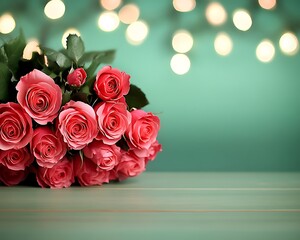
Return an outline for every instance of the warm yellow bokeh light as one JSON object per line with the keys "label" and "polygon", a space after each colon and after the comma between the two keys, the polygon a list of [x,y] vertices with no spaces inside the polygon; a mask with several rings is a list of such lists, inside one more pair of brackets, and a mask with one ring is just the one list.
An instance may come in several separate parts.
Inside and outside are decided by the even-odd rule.
{"label": "warm yellow bokeh light", "polygon": [[103,8],[107,10],[113,10],[119,7],[122,1],[120,0],[100,0],[100,3]]}
{"label": "warm yellow bokeh light", "polygon": [[76,29],[74,28],[71,28],[67,29],[64,33],[62,37],[62,44],[64,48],[68,47],[66,46],[67,38],[70,34],[74,34],[78,36],[80,36],[80,32]]}
{"label": "warm yellow bokeh light", "polygon": [[222,56],[226,56],[226,55],[230,54],[233,48],[233,44],[231,39],[229,35],[225,33],[219,33],[216,37],[214,42],[214,46],[215,50],[218,54]]}
{"label": "warm yellow bokeh light", "polygon": [[39,47],[39,43],[37,39],[29,39],[29,41],[27,43],[25,48],[24,49],[23,54],[23,58],[29,60],[32,58],[32,53],[35,52],[39,52],[37,53],[41,54],[41,49]]}
{"label": "warm yellow bokeh light", "polygon": [[188,12],[193,10],[196,6],[196,1],[194,0],[173,0],[173,5],[174,9],[180,12]]}
{"label": "warm yellow bokeh light", "polygon": [[1,16],[0,17],[0,32],[4,34],[7,34],[11,32],[15,29],[16,24],[14,19],[12,15],[9,13],[5,13]]}
{"label": "warm yellow bokeh light", "polygon": [[65,11],[65,7],[64,3],[60,0],[51,0],[45,5],[44,12],[47,17],[51,19],[58,19],[60,18],[64,15]]}
{"label": "warm yellow bokeh light", "polygon": [[119,19],[118,14],[112,11],[107,11],[102,13],[101,13],[98,20],[98,25],[100,29],[106,32],[110,32],[115,30],[119,25]]}
{"label": "warm yellow bokeh light", "polygon": [[148,34],[149,30],[147,24],[143,21],[136,21],[129,25],[126,30],[126,38],[129,43],[133,45],[138,45],[142,43],[144,41]]}
{"label": "warm yellow bokeh light", "polygon": [[273,44],[270,40],[266,39],[259,43],[259,44],[256,49],[256,55],[259,61],[264,62],[269,62],[274,58],[275,54],[275,48]]}
{"label": "warm yellow bokeh light", "polygon": [[263,8],[267,10],[271,10],[271,9],[275,8],[276,4],[276,0],[258,0],[259,5]]}
{"label": "warm yellow bokeh light", "polygon": [[282,35],[279,41],[279,45],[282,52],[287,55],[294,55],[298,52],[299,48],[299,43],[298,39],[295,34],[291,32],[287,32]]}
{"label": "warm yellow bokeh light", "polygon": [[189,31],[183,30],[177,30],[173,36],[172,41],[172,45],[174,50],[179,53],[185,53],[191,50],[191,49],[193,45],[193,38]]}
{"label": "warm yellow bokeh light", "polygon": [[190,59],[184,54],[175,54],[172,58],[170,64],[172,71],[177,74],[180,75],[186,74],[189,71],[191,63],[190,64]]}
{"label": "warm yellow bokeh light", "polygon": [[227,18],[227,14],[225,9],[220,3],[216,2],[211,2],[207,7],[205,13],[207,21],[212,25],[216,25],[215,26],[224,24]]}
{"label": "warm yellow bokeh light", "polygon": [[138,20],[140,13],[140,11],[137,5],[133,4],[127,4],[120,9],[119,13],[119,17],[120,21],[121,21],[126,24],[130,24]]}
{"label": "warm yellow bokeh light", "polygon": [[243,9],[239,9],[235,11],[233,15],[233,22],[236,28],[242,31],[246,31],[249,30],[252,24],[252,20],[250,15],[249,12]]}

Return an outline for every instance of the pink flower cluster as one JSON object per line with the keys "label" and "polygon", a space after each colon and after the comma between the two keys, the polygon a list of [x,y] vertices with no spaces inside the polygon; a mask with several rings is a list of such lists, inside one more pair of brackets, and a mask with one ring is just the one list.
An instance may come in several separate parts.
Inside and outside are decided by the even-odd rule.
{"label": "pink flower cluster", "polygon": [[[108,66],[104,66],[98,73],[93,86],[93,90],[98,98],[94,106],[81,101],[70,100],[63,105],[62,90],[51,77],[36,69],[21,78],[16,87],[17,93],[17,102],[9,102],[0,104],[0,182],[9,186],[18,184],[25,179],[28,173],[34,173],[38,184],[42,187],[59,188],[68,187],[77,181],[81,186],[101,185],[112,180],[121,180],[138,175],[144,171],[148,162],[155,159],[156,155],[162,148],[156,139],[160,126],[160,119],[150,112],[139,109],[128,109],[125,98],[130,89],[130,75]],[[78,88],[85,83],[87,75],[83,68],[79,68],[69,73],[65,83]]]}

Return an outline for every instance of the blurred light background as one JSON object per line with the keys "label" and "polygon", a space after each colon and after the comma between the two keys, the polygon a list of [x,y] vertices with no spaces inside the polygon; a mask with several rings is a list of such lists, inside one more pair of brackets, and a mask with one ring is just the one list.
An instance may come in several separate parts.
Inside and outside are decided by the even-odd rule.
{"label": "blurred light background", "polygon": [[21,28],[29,42],[23,56],[30,59],[32,50],[39,51],[38,44],[57,49],[65,47],[65,38],[70,33],[76,33],[83,38],[87,51],[94,50],[117,49],[116,58],[112,65],[130,74],[132,83],[137,84],[146,93],[150,103],[146,110],[153,111],[161,117],[161,128],[159,139],[163,146],[163,151],[153,163],[149,164],[148,171],[300,171],[300,59],[299,48],[300,26],[300,0],[222,0],[218,1],[198,0],[173,0],[156,1],[134,0],[53,0],[49,1],[35,0],[11,0],[0,2],[0,34],[2,41],[6,41],[19,34]]}

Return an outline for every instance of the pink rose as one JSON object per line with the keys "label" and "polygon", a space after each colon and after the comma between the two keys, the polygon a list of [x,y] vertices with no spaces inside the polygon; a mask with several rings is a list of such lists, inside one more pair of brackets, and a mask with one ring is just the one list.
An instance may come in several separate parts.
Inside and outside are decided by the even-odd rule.
{"label": "pink rose", "polygon": [[84,69],[82,68],[77,68],[67,76],[67,80],[68,84],[72,86],[79,87],[83,85],[85,83],[87,75]]}
{"label": "pink rose", "polygon": [[32,121],[28,114],[24,111],[20,105],[16,103],[9,102],[5,104],[0,104],[0,150],[6,150],[15,148],[19,149],[25,147],[30,141],[32,137],[33,132],[32,125]]}
{"label": "pink rose", "polygon": [[113,169],[119,162],[121,155],[120,148],[115,145],[107,145],[100,141],[93,141],[93,142],[86,146],[83,150],[84,156],[92,160],[100,169],[108,171],[109,170]]}
{"label": "pink rose", "polygon": [[129,177],[133,177],[137,176],[143,172],[144,170],[145,172],[145,158],[140,158],[136,156],[133,152],[129,151],[130,152],[123,152],[121,160],[116,169],[117,170],[117,174],[120,181],[124,180]]}
{"label": "pink rose", "polygon": [[153,161],[156,157],[157,153],[162,151],[162,145],[158,143],[160,142],[156,141],[155,141],[148,150],[148,155],[146,157],[146,163],[147,165],[148,161]]}
{"label": "pink rose", "polygon": [[52,122],[57,116],[61,106],[62,100],[62,95],[60,87],[56,85],[53,79],[44,73],[38,70],[34,69],[34,70],[21,78],[16,87],[17,91],[17,100],[24,109],[37,123],[41,125],[45,125],[49,122]]}
{"label": "pink rose", "polygon": [[92,107],[85,103],[78,101],[76,102],[72,100],[66,104],[62,109],[59,115],[59,119],[58,128],[63,137],[64,140],[72,150],[79,150],[85,147],[88,143],[92,142],[97,135],[98,131],[96,117],[95,113]]}
{"label": "pink rose", "polygon": [[49,168],[53,167],[56,163],[64,157],[67,151],[67,147],[65,143],[64,143],[61,135],[59,134],[54,134],[52,130],[47,126],[43,126],[45,127],[39,127],[34,130],[33,137],[31,143],[30,142],[31,151],[35,157],[37,162],[39,166]]}
{"label": "pink rose", "polygon": [[0,182],[1,182],[8,186],[12,186],[17,185],[21,182],[26,178],[28,173],[27,169],[25,170],[21,170],[15,171],[8,168],[0,164]]}
{"label": "pink rose", "polygon": [[109,172],[104,170],[99,169],[96,164],[89,159],[84,157],[83,162],[77,154],[74,159],[74,169],[76,177],[78,181],[81,186],[86,186],[101,185],[104,183],[108,183],[109,181]]}
{"label": "pink rose", "polygon": [[11,170],[17,171],[21,170],[25,170],[26,167],[30,165],[33,161],[34,160],[32,156],[26,147],[23,148],[19,149],[10,149],[5,151],[1,151],[0,149],[0,163],[2,164]]}
{"label": "pink rose", "polygon": [[160,128],[160,122],[159,118],[151,113],[148,113],[142,110],[135,110],[131,112],[132,120],[132,121],[129,127],[126,132],[126,140],[128,144],[131,149],[138,149],[142,150],[145,149],[149,149],[152,144],[156,141],[157,135]]}
{"label": "pink rose", "polygon": [[124,72],[121,72],[117,69],[113,68],[110,66],[104,66],[98,73],[96,77],[96,80],[94,84],[94,89],[99,98],[100,98],[105,101],[113,100],[117,100],[124,96],[124,95],[128,94],[130,87],[130,81],[129,83],[130,76]]}
{"label": "pink rose", "polygon": [[36,175],[38,184],[42,187],[44,188],[48,187],[53,188],[61,188],[65,187],[66,188],[70,186],[75,181],[74,177],[73,168],[73,163],[70,161],[65,157],[64,158],[51,168],[48,168],[38,167]]}
{"label": "pink rose", "polygon": [[131,121],[131,114],[127,110],[127,104],[120,102],[102,102],[95,106],[95,110],[97,118],[99,130],[98,136],[95,138],[98,140],[102,140],[106,144],[110,145],[114,144],[121,139],[122,136],[125,132]]}

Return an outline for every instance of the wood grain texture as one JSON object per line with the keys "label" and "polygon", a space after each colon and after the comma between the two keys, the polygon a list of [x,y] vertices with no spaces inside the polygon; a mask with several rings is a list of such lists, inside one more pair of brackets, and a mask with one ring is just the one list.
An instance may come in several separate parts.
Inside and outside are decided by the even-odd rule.
{"label": "wood grain texture", "polygon": [[73,187],[68,189],[55,190],[25,187],[0,187],[0,239],[134,239],[265,239],[300,239],[300,173],[200,173],[144,173],[139,177],[120,183],[88,188]]}

